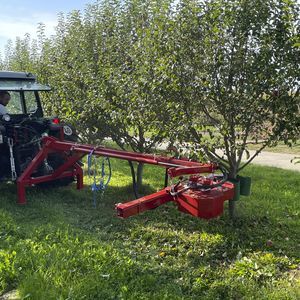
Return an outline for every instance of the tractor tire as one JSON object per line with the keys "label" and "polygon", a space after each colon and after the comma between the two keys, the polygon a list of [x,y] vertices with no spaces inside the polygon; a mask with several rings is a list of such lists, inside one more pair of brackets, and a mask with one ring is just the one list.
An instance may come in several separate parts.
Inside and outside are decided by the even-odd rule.
{"label": "tractor tire", "polygon": [[[64,178],[46,182],[40,183],[38,185],[39,187],[44,188],[62,187],[67,186],[74,182],[74,178],[72,177],[67,177],[69,178]],[[48,164],[55,170],[62,165],[65,161],[65,159],[63,155],[59,153],[54,153],[49,155],[48,160]],[[72,135],[65,138],[66,141],[78,142],[78,138],[76,135]],[[43,175],[47,175],[46,172],[45,174],[41,174]]]}

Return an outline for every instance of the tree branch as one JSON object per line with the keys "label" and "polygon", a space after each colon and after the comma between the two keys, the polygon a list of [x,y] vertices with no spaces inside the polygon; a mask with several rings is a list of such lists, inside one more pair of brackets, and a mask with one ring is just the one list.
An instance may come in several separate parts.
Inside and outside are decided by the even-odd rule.
{"label": "tree branch", "polygon": [[245,148],[247,141],[248,136],[250,131],[251,126],[251,122],[252,116],[251,116],[248,121],[247,123],[246,130],[242,143],[242,148],[240,153],[238,157],[237,166],[238,167],[239,167]]}
{"label": "tree branch", "polygon": [[212,157],[212,159],[216,159],[220,165],[227,169],[228,171],[228,166],[227,161],[219,157],[216,153],[204,148],[203,149],[206,155],[210,158]]}
{"label": "tree branch", "polygon": [[256,152],[250,160],[248,161],[238,169],[238,173],[239,172],[243,169],[249,164],[250,164],[257,155],[268,145],[266,144],[258,150]]}

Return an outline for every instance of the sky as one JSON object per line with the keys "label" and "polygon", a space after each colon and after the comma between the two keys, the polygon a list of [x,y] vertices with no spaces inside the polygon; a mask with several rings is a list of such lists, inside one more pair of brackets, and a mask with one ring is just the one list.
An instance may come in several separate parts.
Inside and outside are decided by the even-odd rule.
{"label": "sky", "polygon": [[13,42],[18,37],[24,37],[25,34],[28,33],[35,38],[37,29],[38,23],[44,23],[46,27],[46,34],[49,36],[55,32],[55,27],[57,23],[57,16],[59,12],[67,13],[75,9],[78,10],[83,10],[87,4],[95,2],[92,0],[49,0],[45,1],[41,0],[0,0],[0,52],[3,57],[5,46],[10,38]]}

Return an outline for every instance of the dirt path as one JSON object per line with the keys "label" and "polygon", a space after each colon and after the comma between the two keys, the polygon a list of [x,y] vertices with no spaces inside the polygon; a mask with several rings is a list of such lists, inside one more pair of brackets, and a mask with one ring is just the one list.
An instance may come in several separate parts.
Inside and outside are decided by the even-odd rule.
{"label": "dirt path", "polygon": [[[290,162],[296,157],[294,156],[300,157],[300,152],[298,156],[297,154],[277,153],[264,151],[257,156],[256,156],[252,162],[254,164],[262,165],[280,168],[290,170],[300,171],[300,163],[296,164],[294,162]],[[167,145],[168,144],[163,144],[158,148],[162,149],[166,149]],[[249,152],[251,157],[255,154],[255,150],[250,150]],[[218,154],[222,156],[222,151],[217,151]],[[244,156],[243,160],[245,161],[246,160],[246,156]]]}
{"label": "dirt path", "polygon": [[[293,154],[281,153],[277,153],[264,151],[259,154],[259,155],[255,157],[252,163],[255,164],[274,167],[290,170],[300,171],[300,163],[296,164],[294,162],[290,162],[298,155]],[[251,157],[255,154],[255,150],[250,150],[249,152]],[[244,155],[242,160],[246,162],[246,155]],[[218,154],[222,156],[222,151],[217,151],[219,152]],[[300,157],[300,153],[298,156]]]}
{"label": "dirt path", "polygon": [[[270,152],[264,151],[266,152],[261,152],[253,161],[254,164],[264,165],[269,166],[281,168],[291,170],[295,170],[300,172],[300,163],[296,164],[295,163],[291,163],[291,161],[296,155],[292,154],[280,153],[276,153]],[[254,151],[250,151],[250,155],[252,156],[255,152]]]}

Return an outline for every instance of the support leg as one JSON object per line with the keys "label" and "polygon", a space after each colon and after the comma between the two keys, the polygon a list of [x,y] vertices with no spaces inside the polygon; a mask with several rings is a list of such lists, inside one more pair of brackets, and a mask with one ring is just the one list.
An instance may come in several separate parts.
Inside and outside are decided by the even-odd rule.
{"label": "support leg", "polygon": [[26,198],[25,185],[23,183],[19,182],[17,182],[17,193],[18,197],[17,204],[22,205],[28,204],[27,203]]}
{"label": "support leg", "polygon": [[84,187],[83,180],[83,171],[81,167],[77,164],[76,167],[76,178],[77,184],[76,182],[77,188],[78,190],[82,189]]}

